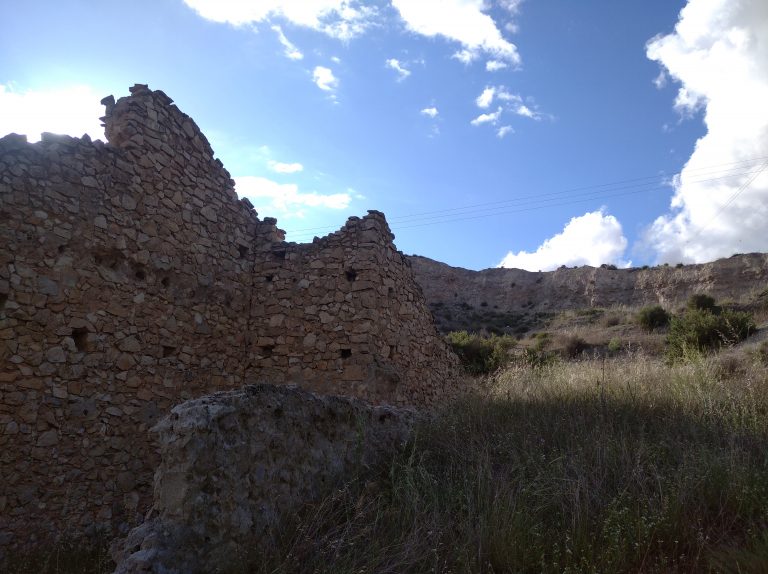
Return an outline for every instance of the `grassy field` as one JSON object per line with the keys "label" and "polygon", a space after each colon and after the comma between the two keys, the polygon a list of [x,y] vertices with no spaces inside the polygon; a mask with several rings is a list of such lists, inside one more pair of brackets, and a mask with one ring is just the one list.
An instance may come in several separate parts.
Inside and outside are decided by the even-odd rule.
{"label": "grassy field", "polygon": [[261,572],[395,573],[416,572],[768,572],[768,374],[758,357],[741,354],[738,358],[698,357],[677,365],[640,355],[604,360],[556,363],[539,369],[518,367],[499,373],[419,429],[413,441],[390,465],[367,473],[321,502],[307,507],[294,521],[282,527],[271,551],[243,571]]}

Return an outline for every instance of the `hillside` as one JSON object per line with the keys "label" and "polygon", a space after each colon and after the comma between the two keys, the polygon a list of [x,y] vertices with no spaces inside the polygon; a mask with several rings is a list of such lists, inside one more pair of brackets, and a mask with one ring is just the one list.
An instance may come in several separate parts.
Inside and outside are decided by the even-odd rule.
{"label": "hillside", "polygon": [[682,306],[692,293],[708,293],[719,301],[750,302],[768,286],[768,254],[753,253],[738,255],[703,264],[617,269],[602,267],[561,268],[551,272],[532,272],[516,269],[497,268],[475,271],[454,267],[417,255],[409,257],[417,281],[421,286],[440,330],[444,332],[457,329],[477,330],[483,328],[493,331],[522,334],[534,329],[554,314],[567,310],[619,307],[637,307],[657,302],[671,310]]}

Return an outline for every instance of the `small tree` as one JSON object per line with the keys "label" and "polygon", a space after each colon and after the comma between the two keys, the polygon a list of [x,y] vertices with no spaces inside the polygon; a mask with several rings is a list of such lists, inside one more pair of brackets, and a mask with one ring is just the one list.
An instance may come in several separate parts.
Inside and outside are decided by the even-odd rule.
{"label": "small tree", "polygon": [[458,356],[465,370],[471,374],[479,375],[489,373],[494,371],[510,362],[511,358],[510,351],[517,343],[514,337],[507,335],[492,335],[488,337],[484,337],[477,334],[471,334],[466,331],[457,331],[446,334],[446,339]]}
{"label": "small tree", "polygon": [[746,312],[739,312],[726,309],[717,314],[710,310],[693,308],[688,310],[681,316],[672,318],[667,339],[667,356],[673,360],[685,357],[691,351],[700,352],[733,345],[743,340],[755,331],[755,325],[751,314]]}
{"label": "small tree", "polygon": [[714,298],[706,294],[700,293],[691,295],[688,300],[686,306],[690,310],[703,310],[715,313],[720,312]]}
{"label": "small tree", "polygon": [[664,327],[668,325],[670,321],[670,315],[664,308],[659,305],[643,307],[637,314],[637,320],[641,327],[648,331],[653,331],[654,329]]}

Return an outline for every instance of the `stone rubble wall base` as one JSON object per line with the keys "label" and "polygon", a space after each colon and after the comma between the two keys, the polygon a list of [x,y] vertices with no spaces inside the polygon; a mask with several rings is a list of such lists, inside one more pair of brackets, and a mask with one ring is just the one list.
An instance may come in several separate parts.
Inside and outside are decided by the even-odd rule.
{"label": "stone rubble wall base", "polygon": [[188,574],[213,572],[244,565],[247,554],[269,539],[281,518],[298,509],[305,502],[314,500],[363,468],[384,462],[408,440],[417,417],[414,411],[369,405],[354,399],[318,395],[292,387],[261,384],[181,403],[153,429],[160,444],[161,463],[155,475],[152,518],[112,545],[117,574]]}

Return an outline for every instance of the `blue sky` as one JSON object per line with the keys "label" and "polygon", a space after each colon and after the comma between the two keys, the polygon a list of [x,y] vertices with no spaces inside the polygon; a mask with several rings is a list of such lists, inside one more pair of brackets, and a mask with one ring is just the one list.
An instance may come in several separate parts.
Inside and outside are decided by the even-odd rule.
{"label": "blue sky", "polygon": [[652,0],[641,2],[522,0],[378,0],[371,2],[340,0],[211,0],[57,1],[29,0],[0,4],[0,134],[15,131],[36,140],[41,130],[99,137],[100,98],[108,94],[123,96],[134,82],[164,90],[206,133],[215,151],[236,179],[238,193],[251,199],[262,217],[275,216],[290,240],[307,241],[337,229],[350,216],[375,208],[386,213],[400,249],[475,270],[498,265],[546,270],[562,265],[645,264],[705,261],[739,252],[768,251],[768,163],[768,4],[760,0]]}

